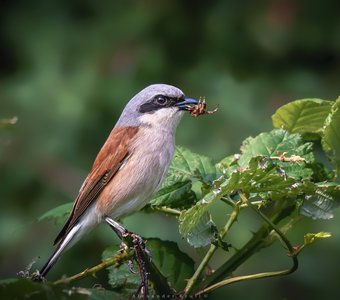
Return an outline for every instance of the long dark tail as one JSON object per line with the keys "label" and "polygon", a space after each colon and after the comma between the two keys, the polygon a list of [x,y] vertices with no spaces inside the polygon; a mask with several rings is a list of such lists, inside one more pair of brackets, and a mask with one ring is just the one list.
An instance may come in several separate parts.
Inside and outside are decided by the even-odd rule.
{"label": "long dark tail", "polygon": [[58,260],[64,251],[71,247],[71,244],[75,243],[77,239],[77,235],[79,238],[79,230],[80,230],[82,226],[78,223],[79,224],[75,225],[65,237],[65,238],[60,241],[57,247],[53,253],[39,272],[39,276],[37,276],[41,278],[36,278],[37,280],[41,280],[46,276],[49,271],[54,265]]}

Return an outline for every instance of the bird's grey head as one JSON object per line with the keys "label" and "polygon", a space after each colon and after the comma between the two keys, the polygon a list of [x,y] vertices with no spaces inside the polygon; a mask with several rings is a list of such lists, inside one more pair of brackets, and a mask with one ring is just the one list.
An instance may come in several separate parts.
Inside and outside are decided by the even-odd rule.
{"label": "bird's grey head", "polygon": [[184,93],[179,89],[173,86],[164,84],[154,84],[147,87],[141,91],[130,100],[124,109],[115,127],[136,126],[141,126],[145,125],[150,126],[158,126],[165,129],[174,130],[177,126],[185,110],[187,110],[189,104],[198,104],[197,100],[185,97]]}

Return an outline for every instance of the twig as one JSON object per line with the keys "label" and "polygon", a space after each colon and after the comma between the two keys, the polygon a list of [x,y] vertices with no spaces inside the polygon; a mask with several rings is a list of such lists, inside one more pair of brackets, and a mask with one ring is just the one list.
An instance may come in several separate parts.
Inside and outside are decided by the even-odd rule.
{"label": "twig", "polygon": [[181,212],[180,210],[175,209],[164,206],[154,206],[156,207],[151,207],[152,210],[160,212],[167,214],[176,216],[180,216]]}
{"label": "twig", "polygon": [[199,297],[216,289],[223,286],[234,283],[242,281],[259,279],[262,278],[266,278],[287,275],[293,273],[296,269],[291,268],[286,270],[274,272],[267,272],[248,275],[233,277],[234,278],[229,278],[225,280],[219,282],[204,289],[195,294],[195,297]]}
{"label": "twig", "polygon": [[278,160],[282,162],[306,162],[305,158],[302,157],[297,155],[291,155],[290,157],[284,156],[289,152],[283,152],[281,155],[277,156],[271,156],[270,159],[273,160]]}
{"label": "twig", "polygon": [[[249,207],[247,203],[236,203],[228,197],[223,196],[221,199],[223,202],[233,207],[235,207],[235,205],[238,205],[240,209]],[[260,206],[265,203],[264,202],[263,200],[258,200],[254,201],[250,201],[250,203],[254,205]]]}
{"label": "twig", "polygon": [[297,270],[298,266],[297,254],[287,238],[275,224],[270,220],[260,211],[249,202],[243,193],[240,193],[241,200],[254,210],[258,214],[259,214],[264,221],[277,233],[286,246],[289,252],[289,256],[293,259],[293,266],[288,269],[280,271],[268,272],[254,274],[234,277],[223,280],[205,288],[194,295],[197,297],[199,297],[214,290],[215,289],[229,284],[247,280],[252,280],[256,279],[274,277],[278,276],[282,276],[290,274]]}
{"label": "twig", "polygon": [[124,251],[112,257],[93,267],[86,269],[83,271],[79,273],[69,277],[60,279],[56,281],[53,282],[53,285],[63,284],[64,283],[68,283],[79,280],[88,276],[96,274],[99,271],[107,268],[114,265],[119,265],[126,261],[133,256],[133,252],[132,252],[128,250],[124,250]]}
{"label": "twig", "polygon": [[248,203],[249,207],[252,209],[277,233],[286,246],[293,260],[294,266],[297,267],[293,270],[295,271],[297,269],[298,265],[297,257],[296,256],[295,251],[289,240],[287,238],[276,225],[259,210],[249,202],[243,193],[240,193],[240,195],[241,199],[247,203]]}

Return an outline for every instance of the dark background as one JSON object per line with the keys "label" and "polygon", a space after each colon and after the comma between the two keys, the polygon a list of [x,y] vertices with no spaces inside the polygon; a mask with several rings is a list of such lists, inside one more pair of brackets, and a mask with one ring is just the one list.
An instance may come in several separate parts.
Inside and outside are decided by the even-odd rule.
{"label": "dark background", "polygon": [[[1,278],[14,276],[36,257],[41,256],[34,268],[41,266],[51,251],[52,242],[60,227],[48,222],[35,222],[36,218],[51,208],[73,200],[94,158],[113,126],[125,104],[139,90],[152,83],[168,83],[178,86],[190,97],[206,96],[210,108],[219,105],[220,111],[213,116],[194,119],[186,116],[179,127],[177,134],[177,143],[199,153],[212,157],[216,162],[227,155],[239,151],[240,144],[246,137],[271,129],[271,116],[275,109],[289,101],[302,98],[320,98],[333,101],[339,94],[340,54],[340,1],[285,1],[92,1],[88,0],[68,1],[8,1],[0,1],[0,118],[18,117],[18,123],[9,129],[0,130],[0,272]],[[215,292],[210,298],[249,299],[250,293],[252,299],[336,299],[338,295],[340,239],[339,212],[332,221],[304,220],[290,237],[296,244],[301,244],[304,232],[331,231],[334,237],[308,248],[302,255],[300,269],[290,277],[236,284]],[[65,273],[70,275],[99,262],[102,250],[112,242],[118,242],[110,230],[102,226],[72,248],[49,274],[49,279],[58,279]],[[198,259],[202,254],[193,252],[179,236],[176,221],[163,216],[139,213],[123,221],[127,227],[145,236],[156,236],[180,242],[180,247]],[[290,264],[281,246],[277,245],[253,257],[238,274],[280,269]],[[244,213],[228,241],[238,246],[249,237],[258,220],[250,213]],[[79,285],[92,286],[96,283],[106,284],[105,272],[101,272],[98,277],[80,281]],[[222,262],[217,259],[212,266]]]}

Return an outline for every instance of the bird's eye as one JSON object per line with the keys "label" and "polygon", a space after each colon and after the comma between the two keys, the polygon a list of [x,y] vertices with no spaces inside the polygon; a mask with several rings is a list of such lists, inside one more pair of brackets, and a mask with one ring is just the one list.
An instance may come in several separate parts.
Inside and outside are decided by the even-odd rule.
{"label": "bird's eye", "polygon": [[158,96],[156,96],[155,99],[155,103],[161,106],[163,106],[167,104],[168,102],[168,98],[164,96],[160,95]]}

